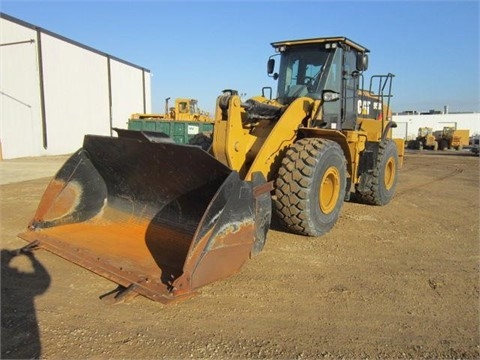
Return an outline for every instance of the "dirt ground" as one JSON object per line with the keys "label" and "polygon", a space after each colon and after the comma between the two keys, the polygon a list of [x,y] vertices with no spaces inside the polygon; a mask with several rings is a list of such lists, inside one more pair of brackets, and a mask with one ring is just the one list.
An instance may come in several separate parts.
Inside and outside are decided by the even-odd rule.
{"label": "dirt ground", "polygon": [[[117,286],[109,281],[43,250],[35,251],[30,259],[24,255],[12,257],[8,251],[2,250],[2,358],[87,359],[122,359],[254,358],[310,359],[325,358],[458,358],[472,359],[480,357],[479,287],[479,157],[454,153],[408,152],[399,177],[398,193],[389,205],[381,208],[345,202],[339,221],[331,232],[319,239],[288,234],[273,224],[263,252],[251,260],[233,277],[204,287],[200,295],[180,303],[166,306],[139,296],[127,303],[108,306],[98,297]],[[30,221],[49,178],[1,185],[1,249],[17,249],[27,243],[15,237]]]}

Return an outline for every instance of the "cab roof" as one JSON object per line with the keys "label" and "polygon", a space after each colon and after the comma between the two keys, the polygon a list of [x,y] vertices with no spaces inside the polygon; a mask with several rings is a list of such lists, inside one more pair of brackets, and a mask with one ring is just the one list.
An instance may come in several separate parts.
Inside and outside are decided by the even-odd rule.
{"label": "cab roof", "polygon": [[291,40],[274,42],[270,44],[275,48],[283,46],[289,47],[290,46],[304,45],[315,44],[319,44],[335,42],[341,42],[357,50],[357,51],[366,53],[370,52],[368,49],[353,41],[345,37],[325,37],[321,38],[314,38],[295,40]]}

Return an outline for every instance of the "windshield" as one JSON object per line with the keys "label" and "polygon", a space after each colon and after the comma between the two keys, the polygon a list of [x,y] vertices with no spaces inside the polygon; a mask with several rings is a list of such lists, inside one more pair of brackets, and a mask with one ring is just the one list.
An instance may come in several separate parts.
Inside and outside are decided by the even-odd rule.
{"label": "windshield", "polygon": [[193,114],[197,114],[199,111],[197,105],[197,103],[192,101],[191,103],[190,101],[190,113]]}
{"label": "windshield", "polygon": [[280,69],[278,89],[278,101],[283,104],[287,104],[299,97],[305,96],[309,96],[317,99],[319,95],[317,90],[321,79],[322,72],[330,56],[333,52],[317,47],[299,47],[297,48],[288,50],[282,54]]}

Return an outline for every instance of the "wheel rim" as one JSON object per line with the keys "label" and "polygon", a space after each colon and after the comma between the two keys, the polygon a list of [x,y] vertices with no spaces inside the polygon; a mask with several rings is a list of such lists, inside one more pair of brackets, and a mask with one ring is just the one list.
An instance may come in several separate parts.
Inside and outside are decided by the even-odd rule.
{"label": "wheel rim", "polygon": [[324,173],[320,186],[319,197],[319,204],[321,209],[323,213],[328,214],[333,211],[337,203],[340,192],[340,174],[337,168],[332,166]]}
{"label": "wheel rim", "polygon": [[384,180],[384,184],[386,189],[389,190],[391,189],[395,181],[395,175],[396,171],[394,158],[392,157],[388,159],[385,169]]}

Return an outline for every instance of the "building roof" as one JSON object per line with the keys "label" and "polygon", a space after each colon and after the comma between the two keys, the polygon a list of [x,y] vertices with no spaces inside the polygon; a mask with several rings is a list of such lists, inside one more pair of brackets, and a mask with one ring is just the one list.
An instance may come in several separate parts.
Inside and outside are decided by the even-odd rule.
{"label": "building roof", "polygon": [[40,27],[6,14],[0,11],[0,18],[10,21],[17,24],[31,29],[38,32],[43,33],[84,49],[106,57],[132,67],[142,70],[146,72],[150,72],[150,70],[138,65],[132,63],[109,54],[96,49],[63,36]]}

